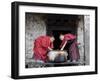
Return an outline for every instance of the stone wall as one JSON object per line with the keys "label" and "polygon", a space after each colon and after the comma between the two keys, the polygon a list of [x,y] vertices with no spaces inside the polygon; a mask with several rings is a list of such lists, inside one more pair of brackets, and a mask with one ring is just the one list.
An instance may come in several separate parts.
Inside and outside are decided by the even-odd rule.
{"label": "stone wall", "polygon": [[83,63],[84,63],[84,16],[79,16],[79,20],[80,19],[78,23],[77,36],[77,42],[81,44],[79,46],[78,44],[80,56],[80,62]]}
{"label": "stone wall", "polygon": [[90,28],[90,17],[85,15],[86,16],[79,16],[80,22],[79,20],[78,28],[78,32],[77,30],[78,34],[78,38],[77,41],[82,44],[79,45],[80,58],[80,62],[81,62],[87,65],[89,64],[89,58],[90,60],[89,55],[90,51],[89,53],[90,49],[89,51],[89,38],[90,40],[89,36],[90,30],[89,32]]}
{"label": "stone wall", "polygon": [[90,17],[91,16],[87,15],[85,16],[84,17],[84,25],[85,29],[84,33],[85,37],[85,58],[86,56],[85,63],[88,64],[89,64],[90,56],[90,46],[89,48],[90,44]]}
{"label": "stone wall", "polygon": [[31,58],[32,58],[34,52],[33,51],[34,44],[34,40],[39,36],[47,34],[46,33],[46,26],[44,20],[43,21],[42,16],[33,14],[26,13],[26,19],[25,24],[26,22],[25,29],[25,49],[26,59]]}

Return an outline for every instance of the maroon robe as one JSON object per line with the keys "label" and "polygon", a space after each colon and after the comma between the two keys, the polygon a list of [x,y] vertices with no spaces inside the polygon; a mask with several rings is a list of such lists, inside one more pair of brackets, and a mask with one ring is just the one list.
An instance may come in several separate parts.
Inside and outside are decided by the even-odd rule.
{"label": "maroon robe", "polygon": [[70,46],[69,49],[69,55],[71,59],[72,60],[76,60],[77,62],[80,57],[78,46],[77,42],[75,41],[77,40],[73,40],[73,41]]}
{"label": "maroon robe", "polygon": [[[65,41],[69,42],[67,41],[72,41],[71,46],[70,44],[68,51],[69,49],[69,55],[71,60],[76,60],[77,61],[80,57],[78,46],[77,47],[78,43],[76,41],[76,36],[72,34],[65,34],[64,36],[64,40],[63,38],[61,45],[60,44],[60,48],[64,45]],[[66,43],[66,45],[67,45],[67,44]]]}
{"label": "maroon robe", "polygon": [[49,36],[41,36],[37,38],[34,43],[34,50],[33,48],[34,54],[34,59],[37,60],[41,60],[45,62],[47,61],[47,57],[48,47],[53,48],[53,43],[51,43],[50,38]]}

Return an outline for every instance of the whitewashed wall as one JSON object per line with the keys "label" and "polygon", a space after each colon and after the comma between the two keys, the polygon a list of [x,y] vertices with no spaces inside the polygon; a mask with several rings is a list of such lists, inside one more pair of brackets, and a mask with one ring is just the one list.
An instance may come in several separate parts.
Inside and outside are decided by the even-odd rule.
{"label": "whitewashed wall", "polygon": [[77,35],[78,33],[77,37],[78,35],[77,39],[78,43],[80,43],[79,47],[80,57],[80,62],[82,62],[83,64],[84,60],[84,16],[79,16],[79,20],[80,19],[78,24]]}
{"label": "whitewashed wall", "polygon": [[89,43],[90,45],[90,16],[88,15],[87,14],[84,18],[84,22],[85,32],[84,30],[85,34],[85,53],[86,57],[85,61],[86,59],[86,64],[90,64],[89,63],[90,57],[89,59],[90,55],[89,56],[90,52],[89,45],[90,47]]}
{"label": "whitewashed wall", "polygon": [[46,26],[44,21],[40,15],[31,14],[27,13],[26,16],[26,22],[25,20],[26,24],[25,30],[26,28],[25,33],[26,37],[25,35],[26,42],[25,43],[26,47],[25,45],[26,49],[25,51],[26,55],[26,59],[31,58],[32,58],[33,54],[34,40],[38,37],[42,35],[45,35],[46,33]]}
{"label": "whitewashed wall", "polygon": [[90,54],[89,49],[89,41],[90,37],[89,39],[90,25],[90,17],[85,15],[86,16],[81,16],[79,17],[80,19],[78,26],[78,37],[77,41],[82,44],[79,45],[80,58],[80,62],[82,62],[83,63],[84,61],[87,66],[89,63],[89,52]]}

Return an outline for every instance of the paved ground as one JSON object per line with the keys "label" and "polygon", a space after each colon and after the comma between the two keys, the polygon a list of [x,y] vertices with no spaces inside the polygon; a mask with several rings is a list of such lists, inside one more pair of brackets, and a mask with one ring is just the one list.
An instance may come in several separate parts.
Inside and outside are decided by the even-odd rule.
{"label": "paved ground", "polygon": [[86,63],[76,62],[69,62],[57,63],[52,62],[48,63],[41,63],[37,62],[39,63],[36,62],[32,59],[31,59],[27,61],[26,64],[26,68],[38,68],[42,67],[40,68],[45,67],[54,67],[67,66],[75,66],[84,65]]}

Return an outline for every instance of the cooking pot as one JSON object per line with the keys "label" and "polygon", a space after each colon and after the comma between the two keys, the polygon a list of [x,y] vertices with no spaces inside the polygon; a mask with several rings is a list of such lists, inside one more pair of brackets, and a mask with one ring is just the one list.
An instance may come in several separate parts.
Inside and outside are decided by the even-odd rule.
{"label": "cooking pot", "polygon": [[56,61],[54,60],[61,58],[59,57],[64,57],[66,61],[67,59],[67,55],[68,55],[67,51],[63,50],[53,50],[48,52],[48,57],[49,61]]}

